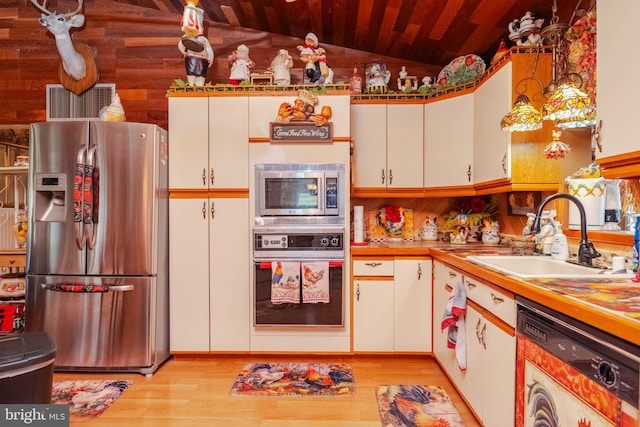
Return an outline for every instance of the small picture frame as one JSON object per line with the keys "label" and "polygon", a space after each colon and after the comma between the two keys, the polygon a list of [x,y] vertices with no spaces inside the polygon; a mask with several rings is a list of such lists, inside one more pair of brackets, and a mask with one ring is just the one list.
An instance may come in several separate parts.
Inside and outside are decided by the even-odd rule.
{"label": "small picture frame", "polygon": [[535,213],[541,201],[541,192],[533,191],[521,191],[517,192],[507,192],[507,214],[511,216],[525,216],[529,213]]}

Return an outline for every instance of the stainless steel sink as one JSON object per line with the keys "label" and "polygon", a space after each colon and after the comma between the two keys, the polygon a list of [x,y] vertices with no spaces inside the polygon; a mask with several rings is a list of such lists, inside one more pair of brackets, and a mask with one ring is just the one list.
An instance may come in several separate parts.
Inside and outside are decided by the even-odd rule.
{"label": "stainless steel sink", "polygon": [[634,277],[634,273],[616,274],[612,274],[611,270],[602,269],[574,264],[564,261],[556,260],[546,256],[505,256],[479,255],[466,257],[467,260],[479,265],[493,269],[506,275],[522,278],[594,278],[610,277],[613,278],[629,278]]}

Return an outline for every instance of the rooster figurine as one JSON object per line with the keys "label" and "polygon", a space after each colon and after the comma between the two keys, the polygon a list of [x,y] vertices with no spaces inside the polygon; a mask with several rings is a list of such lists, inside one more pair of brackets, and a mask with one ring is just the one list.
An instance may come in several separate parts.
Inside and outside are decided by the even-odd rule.
{"label": "rooster figurine", "polygon": [[274,272],[272,278],[272,284],[274,285],[279,283],[283,276],[283,271],[281,262],[277,262],[275,271]]}

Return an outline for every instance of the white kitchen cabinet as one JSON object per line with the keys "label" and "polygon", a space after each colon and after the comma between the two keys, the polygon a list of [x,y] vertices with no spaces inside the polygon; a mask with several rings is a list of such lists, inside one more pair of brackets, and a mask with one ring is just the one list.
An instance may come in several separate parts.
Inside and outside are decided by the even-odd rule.
{"label": "white kitchen cabinet", "polygon": [[249,179],[248,154],[248,96],[211,96],[207,97],[169,97],[169,135],[170,239],[171,243],[170,260],[170,349],[175,352],[249,351],[250,326],[250,291],[249,264],[250,256],[248,183]]}
{"label": "white kitchen cabinet", "polygon": [[211,96],[213,97],[169,97],[169,140],[170,160],[169,179],[171,188],[192,189],[223,188],[227,189],[248,188],[248,97],[239,96],[229,97]]}
{"label": "white kitchen cabinet", "polygon": [[640,89],[636,83],[624,77],[624,70],[636,70],[640,68],[640,56],[636,52],[640,49],[634,45],[627,46],[621,51],[620,29],[635,29],[635,19],[640,11],[640,2],[614,2],[599,2],[597,14],[597,119],[603,123],[600,132],[601,151],[596,149],[597,162],[605,165],[623,162],[637,163],[640,158],[640,145],[638,141],[635,121],[640,114],[640,106],[636,101],[640,95]]}
{"label": "white kitchen cabinet", "polygon": [[169,205],[170,209],[170,233],[169,238],[171,243],[170,266],[170,352],[210,352],[209,336],[210,312],[209,295],[209,221],[203,218],[208,210],[208,199],[170,199]]}
{"label": "white kitchen cabinet", "polygon": [[432,262],[430,258],[390,258],[385,260],[374,259],[354,260],[352,293],[353,307],[353,350],[357,352],[431,352],[431,276]]}
{"label": "white kitchen cabinet", "polygon": [[408,190],[423,189],[423,104],[401,104],[369,103],[367,104],[351,104],[351,135],[355,145],[355,164],[354,168],[355,180],[354,187],[385,190]]}
{"label": "white kitchen cabinet", "polygon": [[412,259],[394,259],[394,291],[393,300],[394,352],[431,352],[432,326],[432,314],[431,310],[432,290],[431,280],[432,276],[432,262],[430,258]]}
{"label": "white kitchen cabinet", "polygon": [[[513,297],[505,294],[490,284],[466,277],[463,272],[451,268],[437,261],[434,265],[434,331],[433,352],[439,363],[476,414],[486,426],[505,427],[514,425],[515,409],[515,372],[516,368],[515,303]],[[464,372],[459,369],[455,356],[455,350],[447,348],[447,331],[440,331],[440,323],[450,292],[450,288],[457,283],[464,283],[467,294],[467,309],[465,317],[466,357],[467,368]]]}
{"label": "white kitchen cabinet", "polygon": [[354,279],[353,284],[353,345],[354,351],[363,352],[393,352],[394,333],[393,278],[391,277],[387,280],[376,280]]}
{"label": "white kitchen cabinet", "polygon": [[473,113],[474,121],[473,125],[475,138],[474,143],[473,179],[474,183],[478,183],[511,177],[511,168],[510,147],[511,133],[502,131],[500,125],[501,119],[512,108],[512,62],[508,62],[487,79],[473,93],[474,101]]}
{"label": "white kitchen cabinet", "polygon": [[468,186],[472,185],[472,170],[474,150],[474,93],[465,94],[427,103],[424,108],[424,130],[425,138],[424,161],[424,184],[425,188]]}
{"label": "white kitchen cabinet", "polygon": [[170,242],[173,249],[170,260],[170,344],[172,352],[249,351],[250,312],[249,308],[250,294],[249,264],[250,254],[248,227],[231,226],[237,224],[249,224],[248,200],[240,198],[222,198],[200,199],[170,199]]}

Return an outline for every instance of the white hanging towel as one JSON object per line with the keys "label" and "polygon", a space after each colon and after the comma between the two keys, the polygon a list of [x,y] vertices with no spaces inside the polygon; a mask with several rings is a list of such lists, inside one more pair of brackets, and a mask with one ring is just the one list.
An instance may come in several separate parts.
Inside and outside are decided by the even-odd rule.
{"label": "white hanging towel", "polygon": [[455,349],[457,362],[460,370],[465,371],[467,366],[466,353],[466,339],[465,326],[466,304],[466,290],[463,284],[459,282],[453,287],[444,311],[441,323],[441,330],[447,329],[448,339],[447,344],[448,348]]}
{"label": "white hanging towel", "polygon": [[302,262],[302,303],[330,303],[329,290],[329,262]]}
{"label": "white hanging towel", "polygon": [[272,304],[293,303],[300,303],[300,262],[294,262],[272,261],[272,268],[271,299]]}

